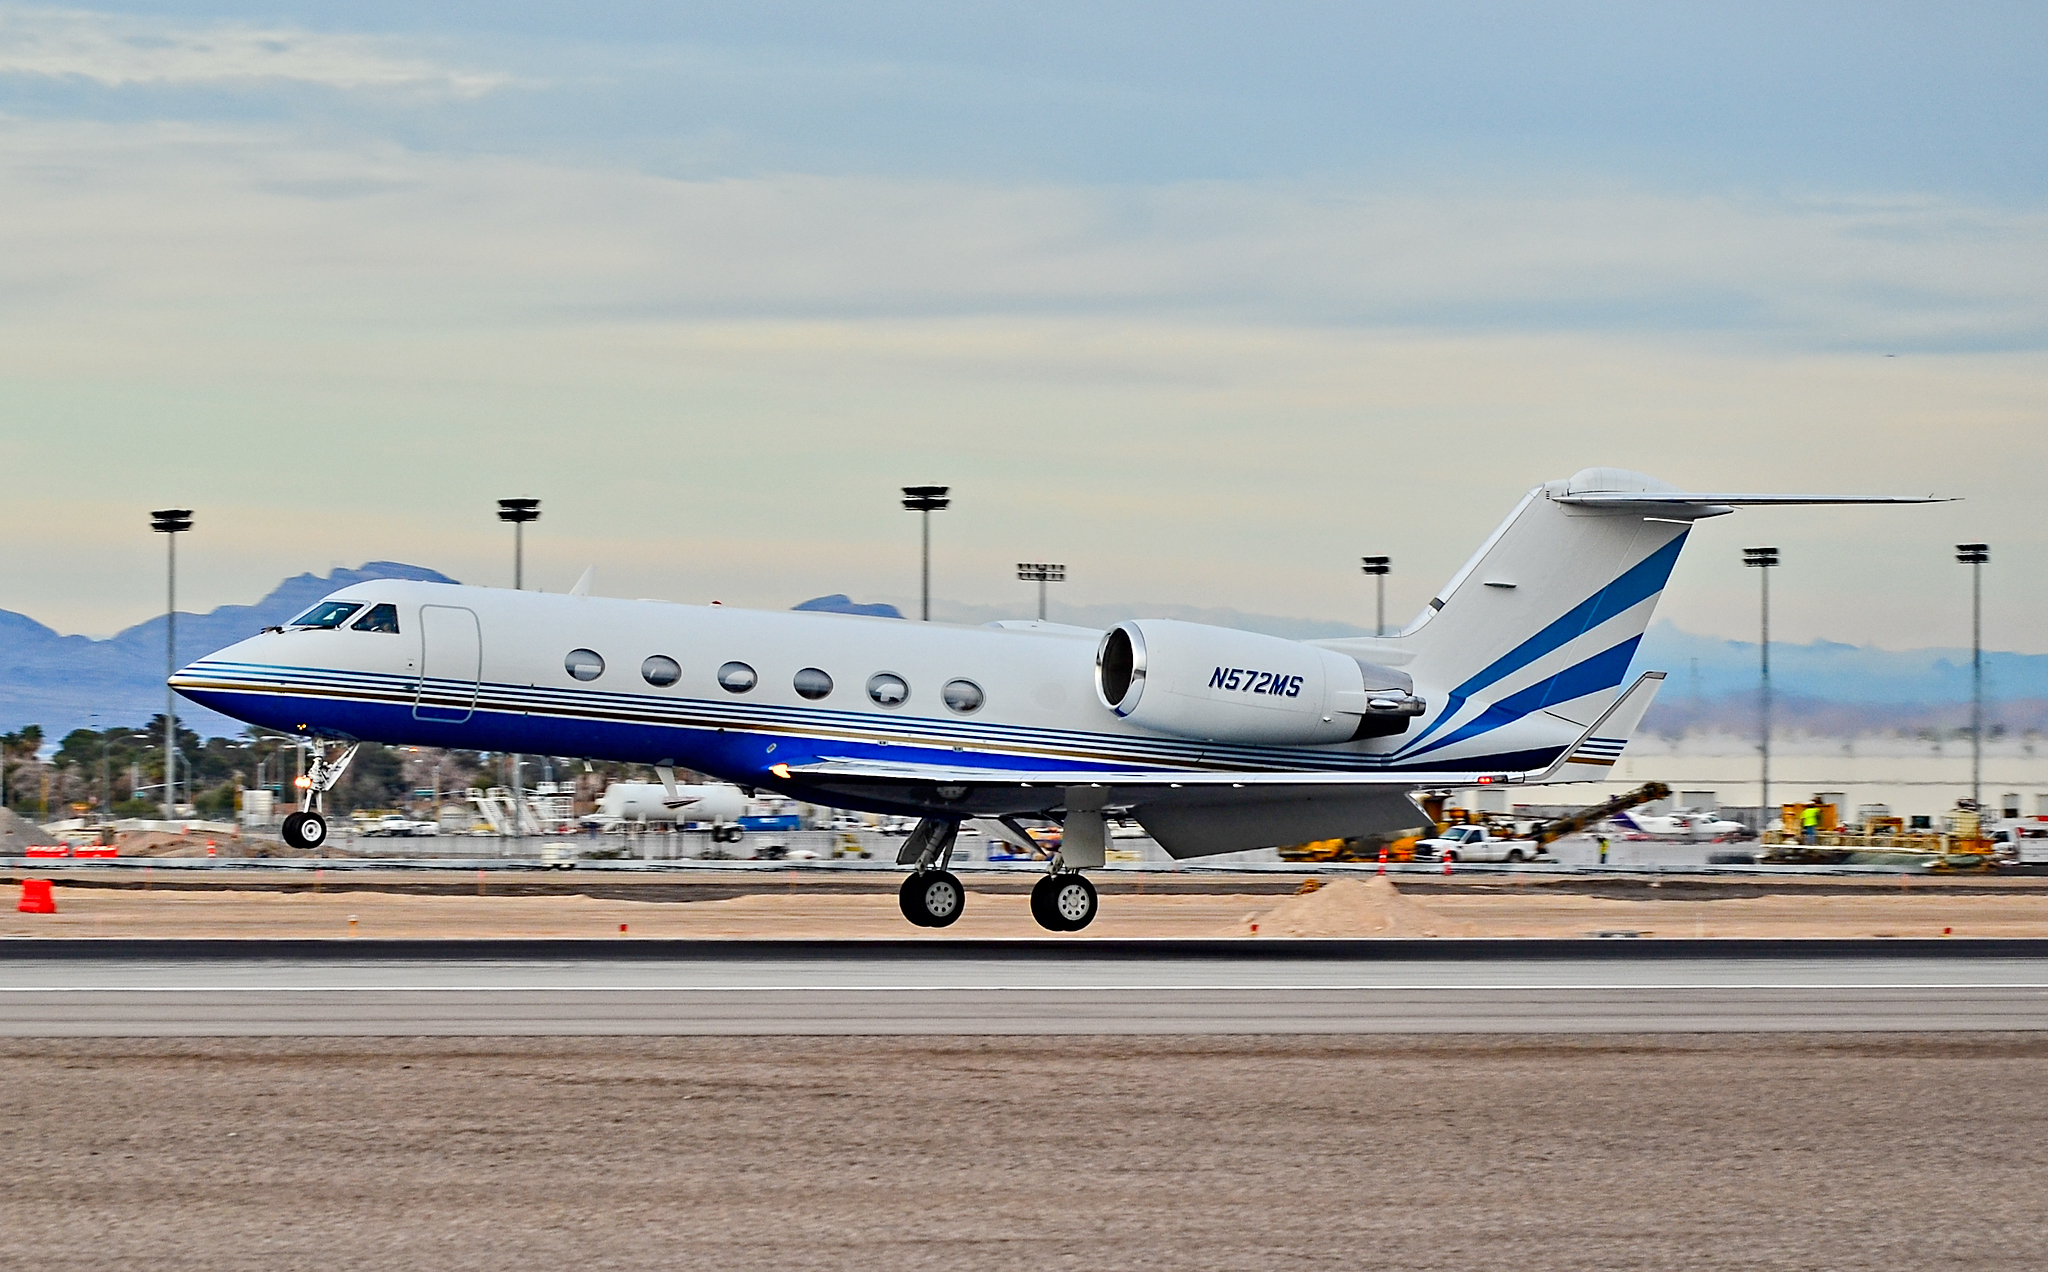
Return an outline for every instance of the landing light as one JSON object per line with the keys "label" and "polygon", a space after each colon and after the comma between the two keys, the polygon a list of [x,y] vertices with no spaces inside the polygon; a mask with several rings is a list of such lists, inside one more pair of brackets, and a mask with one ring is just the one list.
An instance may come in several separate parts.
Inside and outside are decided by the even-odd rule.
{"label": "landing light", "polygon": [[778,763],[768,768],[771,774],[782,780],[790,780],[791,774],[788,765],[784,763]]}

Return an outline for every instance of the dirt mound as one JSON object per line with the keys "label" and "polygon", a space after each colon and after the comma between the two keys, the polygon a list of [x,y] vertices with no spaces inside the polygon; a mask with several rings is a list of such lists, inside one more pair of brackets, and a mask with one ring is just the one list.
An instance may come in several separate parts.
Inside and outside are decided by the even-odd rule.
{"label": "dirt mound", "polygon": [[1403,895],[1384,875],[1368,879],[1346,878],[1289,898],[1245,920],[1245,926],[1257,936],[1383,937],[1425,937],[1473,935],[1476,930],[1471,923],[1440,914],[1425,903]]}
{"label": "dirt mound", "polygon": [[42,831],[40,827],[6,808],[0,806],[0,855],[19,855],[27,846],[54,843],[56,838]]}
{"label": "dirt mound", "polygon": [[155,831],[123,833],[116,838],[120,856],[151,858],[206,857],[208,842],[215,844],[215,855],[220,858],[244,858],[309,857],[315,854],[290,848],[276,841],[254,838]]}

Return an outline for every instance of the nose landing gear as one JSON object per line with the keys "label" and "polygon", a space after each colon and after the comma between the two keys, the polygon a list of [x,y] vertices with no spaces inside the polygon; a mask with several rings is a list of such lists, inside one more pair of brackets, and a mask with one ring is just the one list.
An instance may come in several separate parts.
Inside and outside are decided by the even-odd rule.
{"label": "nose landing gear", "polygon": [[342,777],[357,751],[359,744],[349,744],[334,761],[328,759],[325,745],[317,746],[310,760],[302,800],[310,804],[310,810],[289,814],[281,825],[281,836],[287,845],[303,851],[318,850],[328,839],[328,825],[324,815],[325,795]]}

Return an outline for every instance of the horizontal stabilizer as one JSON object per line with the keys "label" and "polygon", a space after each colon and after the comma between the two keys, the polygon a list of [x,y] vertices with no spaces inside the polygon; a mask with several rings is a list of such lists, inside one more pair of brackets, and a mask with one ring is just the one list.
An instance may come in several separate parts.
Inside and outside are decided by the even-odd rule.
{"label": "horizontal stabilizer", "polygon": [[1533,782],[1606,780],[1634,732],[1641,722],[1665,678],[1662,671],[1645,672],[1549,769],[1528,779]]}
{"label": "horizontal stabilizer", "polygon": [[1657,490],[1613,490],[1552,494],[1551,499],[1558,504],[1616,511],[1661,512],[1690,519],[1722,515],[1742,506],[1872,505],[1906,505],[1954,501],[1940,496],[1840,495],[1661,491]]}

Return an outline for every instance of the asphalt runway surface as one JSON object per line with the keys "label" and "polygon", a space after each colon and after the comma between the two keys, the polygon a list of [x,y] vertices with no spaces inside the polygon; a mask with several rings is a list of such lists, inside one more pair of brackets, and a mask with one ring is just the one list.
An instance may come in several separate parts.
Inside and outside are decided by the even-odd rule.
{"label": "asphalt runway surface", "polygon": [[351,955],[345,947],[308,954],[252,942],[240,957],[149,956],[94,956],[83,942],[54,957],[15,947],[0,962],[0,1037],[735,1035],[1110,1035],[2037,1031],[2048,1028],[2048,957],[1836,952],[1829,956],[1311,958],[1259,949],[1178,957],[1171,945],[1073,954],[1024,946],[863,950],[850,942],[807,953],[799,942],[703,957],[540,946],[528,957],[507,956],[504,942],[423,957]]}

